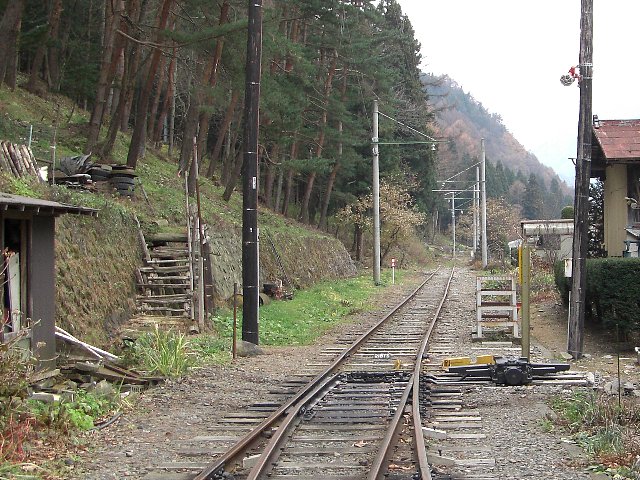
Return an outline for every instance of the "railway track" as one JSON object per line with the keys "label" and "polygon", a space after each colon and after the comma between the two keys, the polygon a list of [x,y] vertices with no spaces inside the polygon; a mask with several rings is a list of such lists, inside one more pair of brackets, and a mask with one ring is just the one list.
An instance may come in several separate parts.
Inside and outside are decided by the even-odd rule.
{"label": "railway track", "polygon": [[[496,352],[497,344],[473,346],[463,345],[459,328],[451,317],[437,323],[440,313],[448,308],[447,296],[455,271],[436,270],[404,301],[364,334],[352,333],[344,335],[336,344],[324,348],[321,361],[306,365],[299,374],[273,390],[270,397],[254,404],[244,411],[230,414],[209,429],[211,434],[190,439],[189,447],[182,450],[182,456],[196,461],[167,463],[145,476],[144,480],[273,479],[333,479],[446,480],[456,479],[493,480],[507,477],[496,475],[496,459],[486,441],[492,426],[486,422],[477,406],[478,398],[468,399],[484,388],[481,382],[461,383],[442,374],[440,366],[443,357],[483,353],[491,348],[494,353],[515,354],[516,346],[504,344],[501,352]],[[433,433],[423,434],[423,426]],[[571,379],[557,379],[571,384]],[[454,291],[452,302],[458,302]]]}
{"label": "railway track", "polygon": [[[387,316],[336,356],[330,364],[293,397],[234,446],[196,476],[194,480],[219,479],[232,472],[234,478],[258,479],[267,477],[280,480],[299,479],[380,479],[392,460],[394,441],[402,427],[406,408],[414,397],[410,395],[418,383],[421,357],[454,273],[438,270]],[[422,479],[430,479],[424,453],[422,460],[418,456],[410,461],[427,467]],[[423,439],[419,427],[414,438]],[[415,469],[407,478],[415,478]],[[265,445],[264,436],[270,437]]]}

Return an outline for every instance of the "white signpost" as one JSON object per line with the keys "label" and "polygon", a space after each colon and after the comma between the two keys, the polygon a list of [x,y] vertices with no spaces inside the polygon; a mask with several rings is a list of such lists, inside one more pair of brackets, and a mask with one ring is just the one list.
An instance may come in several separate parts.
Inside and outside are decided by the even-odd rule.
{"label": "white signpost", "polygon": [[392,277],[392,284],[395,284],[395,277],[396,259],[394,258],[391,259]]}

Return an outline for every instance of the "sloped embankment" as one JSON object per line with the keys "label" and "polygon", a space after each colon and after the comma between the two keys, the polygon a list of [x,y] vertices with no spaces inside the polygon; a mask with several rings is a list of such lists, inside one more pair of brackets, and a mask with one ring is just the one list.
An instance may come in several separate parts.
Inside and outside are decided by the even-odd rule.
{"label": "sloped embankment", "polygon": [[[312,231],[301,235],[299,231],[281,231],[271,232],[267,229],[261,229],[260,242],[260,277],[261,283],[274,281],[279,279],[286,283],[287,278],[294,288],[303,288],[323,280],[345,278],[356,274],[356,267],[350,256],[341,242],[335,238]],[[211,241],[213,253],[212,265],[217,302],[232,297],[234,281],[241,285],[242,277],[241,257],[242,259],[241,230],[238,226],[225,231],[224,234],[211,234]]]}
{"label": "sloped embankment", "polygon": [[[89,341],[104,345],[114,338],[113,333],[134,314],[135,282],[135,270],[143,261],[133,215],[126,210],[104,207],[97,218],[66,216],[58,219],[56,260],[57,278],[57,323],[63,328]],[[349,277],[356,274],[356,268],[347,251],[339,240],[315,231],[298,228],[285,231],[262,229],[260,248],[260,273],[261,283],[287,278],[295,288],[303,288],[323,280]],[[217,305],[232,296],[234,282],[242,283],[242,259],[241,227],[227,225],[211,234],[213,276]]]}
{"label": "sloped embankment", "polygon": [[112,333],[133,314],[135,294],[135,268],[142,263],[141,251],[133,216],[124,210],[106,207],[101,209],[97,218],[79,217],[69,215],[60,217],[56,223],[56,324],[90,342],[106,344]]}

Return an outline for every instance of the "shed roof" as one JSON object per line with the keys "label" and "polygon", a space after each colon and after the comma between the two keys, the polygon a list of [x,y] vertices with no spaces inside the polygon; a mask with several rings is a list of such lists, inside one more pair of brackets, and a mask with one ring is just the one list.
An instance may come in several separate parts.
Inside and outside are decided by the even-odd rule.
{"label": "shed roof", "polygon": [[574,224],[574,220],[562,219],[554,219],[550,220],[525,220],[521,221],[521,225],[523,234],[528,237],[548,234],[571,235],[573,234]]}
{"label": "shed roof", "polygon": [[595,137],[607,161],[624,160],[640,160],[640,119],[631,119],[629,120],[599,120],[594,124],[593,131]]}
{"label": "shed roof", "polygon": [[97,216],[98,210],[92,208],[75,206],[52,201],[32,198],[0,192],[0,210],[15,210],[32,212],[38,215],[58,215],[67,213]]}

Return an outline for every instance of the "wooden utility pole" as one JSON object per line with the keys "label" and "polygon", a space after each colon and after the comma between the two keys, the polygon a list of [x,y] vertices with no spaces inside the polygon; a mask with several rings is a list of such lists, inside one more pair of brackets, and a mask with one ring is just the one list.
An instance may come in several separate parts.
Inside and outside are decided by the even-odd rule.
{"label": "wooden utility pole", "polygon": [[243,215],[242,238],[243,306],[242,339],[257,345],[259,341],[258,321],[259,311],[259,242],[257,220],[258,177],[257,179],[258,162],[259,113],[262,45],[262,0],[250,0],[248,10],[248,32],[246,72],[243,177]]}
{"label": "wooden utility pole", "polygon": [[581,358],[583,351],[583,345],[586,281],[586,259],[588,244],[588,227],[589,187],[591,167],[592,121],[593,23],[593,0],[581,0],[581,31],[579,65],[580,79],[580,110],[579,117],[575,185],[573,254],[572,267],[572,284],[568,331],[568,352],[575,359]]}

